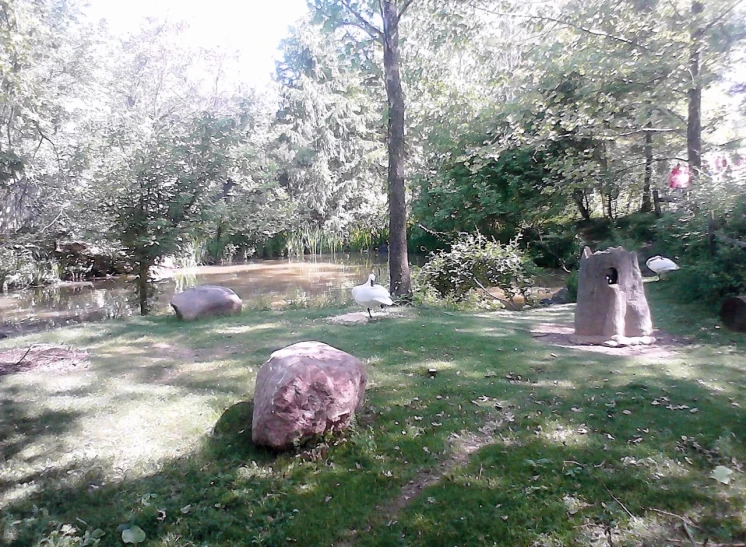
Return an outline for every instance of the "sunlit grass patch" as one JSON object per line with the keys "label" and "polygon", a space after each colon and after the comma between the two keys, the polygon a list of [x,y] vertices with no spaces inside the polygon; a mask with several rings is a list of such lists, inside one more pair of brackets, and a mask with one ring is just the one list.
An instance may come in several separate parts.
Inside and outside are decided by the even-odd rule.
{"label": "sunlit grass patch", "polygon": [[[743,519],[746,410],[739,405],[746,390],[741,347],[719,333],[695,338],[696,345],[680,345],[674,357],[608,356],[547,345],[530,335],[535,321],[572,321],[572,306],[518,313],[494,312],[476,314],[413,308],[400,315],[364,324],[332,325],[325,321],[336,309],[308,308],[284,311],[245,311],[241,316],[186,324],[169,317],[114,321],[1,342],[0,346],[64,340],[90,352],[88,365],[54,376],[33,371],[0,378],[0,438],[4,459],[0,464],[0,536],[7,545],[20,546],[58,537],[63,525],[75,526],[68,539],[99,529],[106,533],[99,545],[120,545],[118,525],[141,526],[152,545],[320,545],[343,541],[361,545],[569,545],[612,540],[616,543],[663,537],[687,540],[662,511],[692,520],[696,538],[741,541],[746,535]],[[353,430],[287,454],[275,454],[251,446],[251,399],[257,370],[275,349],[303,340],[318,340],[352,353],[367,364],[369,383],[365,406]],[[733,471],[728,485],[710,477],[718,465]],[[673,325],[677,313],[658,326]]]}

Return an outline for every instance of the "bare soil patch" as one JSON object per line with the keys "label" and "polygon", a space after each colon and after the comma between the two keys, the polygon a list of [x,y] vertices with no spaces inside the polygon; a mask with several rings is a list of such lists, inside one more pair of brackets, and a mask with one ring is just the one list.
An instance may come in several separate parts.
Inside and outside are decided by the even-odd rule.
{"label": "bare soil patch", "polygon": [[664,331],[656,329],[652,335],[657,341],[650,345],[636,345],[612,347],[602,345],[576,344],[570,339],[574,333],[574,326],[564,323],[538,323],[531,328],[531,336],[547,345],[609,355],[622,356],[644,356],[658,358],[669,358],[677,355],[677,349],[692,344],[689,340],[683,337],[676,337]]}
{"label": "bare soil patch", "polygon": [[68,346],[45,344],[35,344],[28,347],[13,348],[0,351],[0,376],[42,369],[46,371],[62,371],[69,370],[75,367],[87,366],[88,360],[88,352]]}
{"label": "bare soil patch", "polygon": [[355,324],[366,323],[370,321],[369,315],[365,312],[353,312],[327,318],[326,321],[332,324]]}
{"label": "bare soil patch", "polygon": [[353,312],[327,317],[323,321],[333,324],[362,324],[382,320],[409,316],[411,312],[411,308],[405,307],[392,307],[384,310],[372,310],[372,320],[368,315],[367,311]]}

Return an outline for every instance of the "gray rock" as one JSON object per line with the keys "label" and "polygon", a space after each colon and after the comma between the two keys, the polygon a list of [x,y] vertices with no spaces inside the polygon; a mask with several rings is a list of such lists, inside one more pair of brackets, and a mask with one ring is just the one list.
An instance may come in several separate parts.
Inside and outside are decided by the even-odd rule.
{"label": "gray rock", "polygon": [[565,304],[570,302],[570,296],[569,291],[566,287],[559,290],[552,296],[551,301],[554,304]]}
{"label": "gray rock", "polygon": [[362,406],[367,379],[364,364],[356,358],[340,350],[319,342],[311,341],[296,344],[274,352],[259,370],[256,380],[252,426],[252,438],[255,444],[276,449],[288,449],[299,443],[332,430],[341,430],[348,427],[356,411]]}
{"label": "gray rock", "polygon": [[188,289],[174,296],[170,304],[179,318],[185,321],[191,321],[208,317],[237,315],[241,313],[243,303],[233,290],[225,287],[205,285]]}

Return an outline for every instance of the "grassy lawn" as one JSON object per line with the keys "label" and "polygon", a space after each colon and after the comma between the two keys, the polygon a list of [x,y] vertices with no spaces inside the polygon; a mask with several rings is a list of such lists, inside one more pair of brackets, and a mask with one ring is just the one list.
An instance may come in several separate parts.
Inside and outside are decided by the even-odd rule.
{"label": "grassy lawn", "polygon": [[[136,525],[146,533],[145,546],[289,545],[637,545],[684,545],[746,541],[745,479],[741,467],[746,461],[746,337],[716,328],[717,320],[688,305],[672,302],[663,283],[647,285],[656,326],[690,341],[668,355],[615,356],[551,346],[530,334],[533,324],[572,321],[573,306],[518,312],[467,313],[415,308],[365,325],[332,325],[323,320],[340,310],[250,311],[239,317],[185,325],[168,316],[91,324],[1,342],[0,349],[35,343],[67,344],[89,351],[90,361],[67,370],[34,370],[0,377],[0,545],[122,545],[122,529]],[[368,364],[369,386],[366,407],[353,431],[297,453],[276,455],[250,446],[251,400],[256,372],[272,351],[302,340],[320,340],[359,357]],[[710,477],[722,465],[728,485]],[[439,371],[435,379],[427,376],[431,366]]]}

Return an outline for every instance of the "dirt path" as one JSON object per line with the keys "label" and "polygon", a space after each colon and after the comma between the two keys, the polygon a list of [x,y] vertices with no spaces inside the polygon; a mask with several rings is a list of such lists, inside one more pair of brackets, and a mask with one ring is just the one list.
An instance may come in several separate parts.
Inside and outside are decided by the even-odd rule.
{"label": "dirt path", "polygon": [[530,329],[531,335],[538,341],[548,345],[577,350],[619,356],[645,356],[657,358],[670,358],[676,356],[677,350],[692,343],[684,337],[675,337],[663,331],[656,329],[652,335],[656,340],[652,345],[636,345],[613,347],[602,345],[576,344],[571,340],[574,333],[574,325],[566,323],[538,323]]}
{"label": "dirt path", "polygon": [[[382,506],[378,506],[374,512],[374,520],[367,524],[364,531],[368,532],[377,524],[385,523],[390,526],[397,522],[397,516],[426,489],[437,484],[447,475],[454,470],[467,464],[471,455],[486,446],[495,442],[494,433],[502,426],[505,421],[512,421],[512,414],[506,412],[504,418],[488,422],[476,432],[462,432],[451,435],[450,439],[452,450],[448,457],[433,468],[424,470],[404,486],[397,497]],[[347,538],[335,543],[333,547],[352,547],[359,532],[358,530],[349,530],[344,533]]]}

